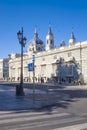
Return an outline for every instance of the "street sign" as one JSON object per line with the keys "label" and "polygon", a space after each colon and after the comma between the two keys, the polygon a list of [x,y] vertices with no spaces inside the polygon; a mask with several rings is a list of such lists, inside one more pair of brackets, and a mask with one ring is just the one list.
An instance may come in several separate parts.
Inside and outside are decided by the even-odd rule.
{"label": "street sign", "polygon": [[29,63],[28,66],[28,71],[33,71],[33,63]]}

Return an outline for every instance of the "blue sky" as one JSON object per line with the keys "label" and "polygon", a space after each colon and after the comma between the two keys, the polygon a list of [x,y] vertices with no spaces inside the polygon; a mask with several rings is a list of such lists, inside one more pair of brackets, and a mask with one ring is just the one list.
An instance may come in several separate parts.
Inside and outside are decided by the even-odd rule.
{"label": "blue sky", "polygon": [[77,41],[83,41],[87,40],[87,0],[0,0],[0,58],[4,58],[8,57],[8,54],[15,53],[20,53],[20,45],[17,38],[17,33],[21,28],[22,26],[24,29],[24,36],[26,36],[27,40],[26,47],[25,45],[24,51],[26,50],[30,40],[33,38],[34,30],[35,30],[35,26],[37,26],[37,30],[38,32],[39,38],[43,40],[44,43],[46,43],[46,41],[45,39],[48,32],[49,23],[50,23],[52,30],[52,31],[54,35],[55,45],[58,46],[60,45],[61,40],[64,40],[67,45],[72,31],[72,27]]}

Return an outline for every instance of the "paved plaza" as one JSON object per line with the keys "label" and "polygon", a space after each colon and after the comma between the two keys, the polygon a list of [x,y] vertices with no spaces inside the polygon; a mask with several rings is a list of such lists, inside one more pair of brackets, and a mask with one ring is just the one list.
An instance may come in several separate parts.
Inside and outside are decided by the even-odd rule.
{"label": "paved plaza", "polygon": [[[51,105],[57,102],[58,96],[59,98],[58,92],[55,96],[54,92],[52,92],[48,93],[47,91],[35,90],[27,88],[24,88],[24,91],[25,95],[23,96],[16,96],[16,87],[12,85],[13,86],[9,85],[11,86],[7,85],[0,85],[0,110],[14,110],[21,109],[19,110],[24,109],[24,110],[29,109],[36,109],[46,106]],[[49,99],[53,98],[52,99],[52,100]]]}
{"label": "paved plaza", "polygon": [[[0,110],[20,110],[18,109],[22,110],[35,109],[39,109],[39,108],[51,106],[57,104],[60,106],[60,104],[58,104],[66,101],[75,100],[76,94],[76,92],[77,92],[78,95],[77,95],[79,98],[80,92],[82,96],[82,91],[83,91],[87,90],[87,86],[86,85],[84,86],[69,86],[53,89],[52,88],[47,91],[42,90],[40,89],[36,89],[34,92],[33,89],[25,88],[24,87],[25,96],[16,96],[16,87],[12,85],[0,85]],[[85,95],[83,92],[84,98],[86,98],[87,98],[87,97],[84,97],[86,96],[86,92]],[[71,93],[70,95],[68,94]],[[77,91],[75,90],[79,90]],[[74,92],[75,94],[73,94]],[[70,96],[71,94],[71,98]],[[73,95],[75,96],[72,96]]]}
{"label": "paved plaza", "polygon": [[41,88],[35,89],[35,92],[31,89],[26,87],[24,87],[25,96],[16,96],[16,87],[13,85],[0,85],[0,130],[46,130],[69,130],[67,129],[76,130],[86,130],[87,128],[87,86],[64,86],[64,85],[60,87],[57,86],[55,87],[50,86],[46,92],[46,88],[44,89],[39,89]]}

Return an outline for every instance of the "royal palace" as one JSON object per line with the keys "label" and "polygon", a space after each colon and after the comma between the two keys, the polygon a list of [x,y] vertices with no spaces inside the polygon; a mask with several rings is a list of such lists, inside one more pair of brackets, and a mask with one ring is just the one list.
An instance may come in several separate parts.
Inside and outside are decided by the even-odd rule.
{"label": "royal palace", "polygon": [[[34,35],[32,39],[29,43],[27,47],[27,51],[23,53],[23,80],[26,82],[33,82],[33,78],[36,83],[41,82],[48,82],[53,80],[55,83],[55,81],[59,83],[75,83],[79,82],[82,84],[87,83],[87,41],[76,42],[76,39],[73,32],[72,32],[68,43],[67,46],[63,40],[62,40],[59,47],[55,47],[54,40],[54,36],[52,32],[51,27],[49,27],[47,36],[46,37],[46,44],[44,44],[42,40],[39,38],[37,30],[35,29]],[[9,55],[8,67],[9,69],[9,75],[8,73],[9,80],[14,81],[20,81],[21,63],[21,55],[19,54],[13,53]],[[31,63],[32,63],[32,56],[34,56],[34,69],[33,71],[29,71],[28,65]],[[1,65],[1,60],[0,63]]]}

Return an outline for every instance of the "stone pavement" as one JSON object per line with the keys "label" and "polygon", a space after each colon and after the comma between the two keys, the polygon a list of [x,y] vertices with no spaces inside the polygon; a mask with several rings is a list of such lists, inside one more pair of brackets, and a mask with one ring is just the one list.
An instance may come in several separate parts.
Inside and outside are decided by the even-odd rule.
{"label": "stone pavement", "polygon": [[[63,93],[58,93],[60,92],[56,91],[57,89],[54,91],[51,90],[53,89],[49,89],[49,91],[37,90],[35,90],[35,94],[33,90],[34,89],[24,88],[25,96],[16,96],[16,88],[12,85],[13,86],[5,85],[0,85],[0,110],[20,110],[18,109],[22,110],[35,109],[37,109],[51,105],[53,105],[60,102],[60,100],[62,101],[63,99],[63,101],[68,99],[67,95]],[[82,85],[84,86],[68,86],[64,87],[64,85],[62,89],[67,89],[65,90],[69,89],[71,90],[74,89],[87,89],[87,85]]]}
{"label": "stone pavement", "polygon": [[23,110],[32,109],[36,109],[46,106],[51,105],[57,102],[59,100],[57,100],[59,96],[58,93],[55,95],[54,92],[47,93],[49,92],[39,90],[35,90],[35,93],[33,93],[34,91],[30,89],[24,88],[25,96],[16,96],[16,88],[13,86],[0,85],[0,110],[19,110],[17,109]]}
{"label": "stone pavement", "polygon": [[[65,86],[67,85],[63,85],[64,89],[67,89],[72,90],[70,89],[74,90],[72,89],[77,90],[82,90],[87,89],[87,85],[70,85],[72,86],[69,85]],[[62,86],[61,85],[61,87],[62,87]]]}

